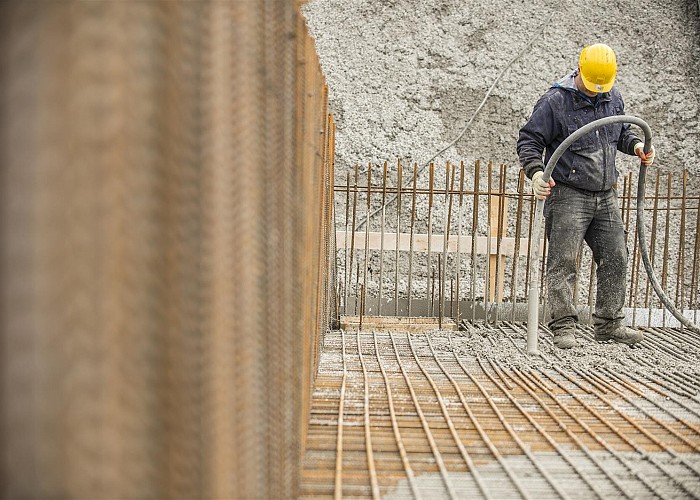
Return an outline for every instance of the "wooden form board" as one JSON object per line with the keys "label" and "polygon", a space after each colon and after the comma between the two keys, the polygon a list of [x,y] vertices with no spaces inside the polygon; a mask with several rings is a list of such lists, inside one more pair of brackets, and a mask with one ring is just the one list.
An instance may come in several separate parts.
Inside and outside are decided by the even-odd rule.
{"label": "wooden form board", "polygon": [[[369,250],[381,250],[381,232],[374,232],[356,231],[354,238],[354,250],[365,250],[365,237],[369,237]],[[459,245],[459,251],[463,254],[470,254],[472,246],[472,236],[449,235],[447,253],[456,253]],[[479,236],[476,240],[476,253],[480,255],[497,255],[498,236]],[[346,248],[351,249],[352,241],[352,232],[336,231],[336,240],[337,248],[342,250]],[[413,234],[413,252],[427,252],[428,246],[428,234]],[[515,237],[504,237],[501,239],[500,254],[504,256],[513,255],[515,251]],[[444,244],[444,234],[433,234],[430,239],[432,253],[442,253]],[[396,233],[384,233],[384,251],[396,251]],[[411,234],[406,233],[399,233],[399,251],[409,251]],[[519,256],[527,256],[528,252],[529,238],[520,238]],[[540,248],[544,247],[543,241],[541,241]]]}
{"label": "wooden form board", "polygon": [[[439,328],[444,331],[448,330],[453,331],[459,330],[458,326],[452,318],[443,318],[441,326],[437,318],[427,317],[417,317],[365,316],[361,318],[358,316],[341,316],[341,328],[347,331],[360,329],[364,331],[402,332],[417,333],[423,333],[436,330]],[[362,328],[359,327],[361,322]]]}

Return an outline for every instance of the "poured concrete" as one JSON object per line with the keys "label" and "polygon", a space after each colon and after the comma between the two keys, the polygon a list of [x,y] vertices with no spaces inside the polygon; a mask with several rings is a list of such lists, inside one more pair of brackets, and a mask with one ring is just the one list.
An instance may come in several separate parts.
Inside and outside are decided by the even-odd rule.
{"label": "poured concrete", "polygon": [[553,347],[548,332],[542,327],[539,356],[525,354],[525,325],[501,322],[495,325],[479,323],[467,325],[467,331],[335,331],[326,333],[315,384],[302,479],[302,498],[315,498],[335,495],[369,497],[373,488],[385,498],[453,498],[615,498],[627,495],[636,498],[692,498],[700,496],[700,340],[675,329],[649,329],[640,348],[593,342],[590,329],[581,329],[578,347],[564,352]]}

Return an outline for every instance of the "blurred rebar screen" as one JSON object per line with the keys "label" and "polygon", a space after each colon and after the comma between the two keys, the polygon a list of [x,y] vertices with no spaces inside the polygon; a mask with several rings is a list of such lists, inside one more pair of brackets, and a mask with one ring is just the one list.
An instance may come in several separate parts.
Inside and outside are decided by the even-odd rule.
{"label": "blurred rebar screen", "polygon": [[319,344],[333,314],[332,199],[333,123],[327,112],[325,85],[296,1],[205,2],[171,1],[19,1],[0,3],[0,490],[3,498],[283,498],[297,494],[311,388]]}

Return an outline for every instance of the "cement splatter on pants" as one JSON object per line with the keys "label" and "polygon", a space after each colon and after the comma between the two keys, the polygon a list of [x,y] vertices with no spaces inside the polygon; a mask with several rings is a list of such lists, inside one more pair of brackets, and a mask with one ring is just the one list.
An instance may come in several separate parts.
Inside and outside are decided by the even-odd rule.
{"label": "cement splatter on pants", "polygon": [[573,297],[573,290],[577,273],[577,260],[583,241],[590,247],[596,264],[597,289],[595,310],[596,324],[622,320],[625,316],[622,312],[626,291],[626,278],[628,253],[625,241],[625,231],[615,191],[589,192],[573,188],[560,183],[553,187],[545,205],[545,229],[549,243],[547,270],[548,301],[551,308],[551,318],[550,327],[554,329],[569,318],[578,319]]}

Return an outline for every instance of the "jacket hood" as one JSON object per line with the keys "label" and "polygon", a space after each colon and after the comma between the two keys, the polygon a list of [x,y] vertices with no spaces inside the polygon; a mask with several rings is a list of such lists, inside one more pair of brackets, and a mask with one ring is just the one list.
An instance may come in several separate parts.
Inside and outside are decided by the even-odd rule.
{"label": "jacket hood", "polygon": [[551,88],[560,88],[569,91],[579,98],[579,106],[583,105],[583,103],[588,103],[596,108],[601,101],[610,101],[610,93],[601,93],[593,97],[588,96],[579,90],[575,82],[575,78],[578,74],[578,70],[573,70],[558,81],[552,84]]}
{"label": "jacket hood", "polygon": [[577,75],[577,71],[575,70],[569,73],[562,78],[558,81],[552,84],[551,88],[560,88],[576,92],[580,92],[577,87],[575,83],[575,76]]}

